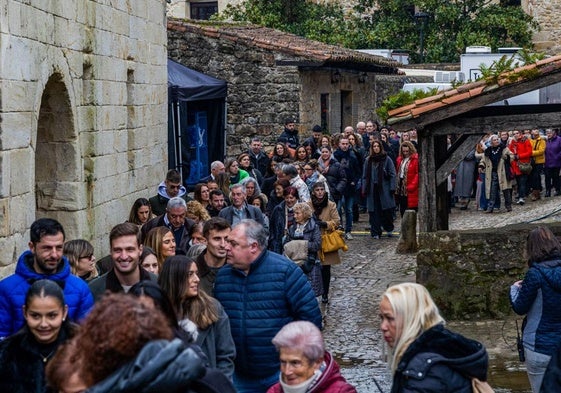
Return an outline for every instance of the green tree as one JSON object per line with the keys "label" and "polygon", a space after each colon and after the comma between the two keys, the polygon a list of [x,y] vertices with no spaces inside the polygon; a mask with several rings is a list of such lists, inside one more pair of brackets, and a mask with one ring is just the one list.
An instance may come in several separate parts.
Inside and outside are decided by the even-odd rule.
{"label": "green tree", "polygon": [[488,0],[358,0],[353,12],[345,13],[338,4],[328,4],[299,0],[247,0],[240,5],[229,7],[217,18],[248,22],[274,28],[328,43],[355,49],[380,48],[405,49],[409,51],[412,62],[419,62],[420,27],[414,16],[416,9],[428,13],[429,18],[424,28],[424,61],[429,62],[457,62],[467,46],[478,45],[492,46],[493,51],[502,46],[518,46],[526,48],[532,48],[532,31],[538,29],[537,23],[518,6],[510,6],[511,2],[506,0],[492,4]]}

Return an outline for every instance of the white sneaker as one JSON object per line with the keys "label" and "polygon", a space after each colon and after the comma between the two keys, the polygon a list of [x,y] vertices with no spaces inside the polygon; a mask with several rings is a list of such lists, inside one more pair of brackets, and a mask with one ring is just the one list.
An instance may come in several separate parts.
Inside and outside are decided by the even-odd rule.
{"label": "white sneaker", "polygon": [[520,198],[517,203],[519,205],[523,205],[525,204],[525,200],[522,198]]}
{"label": "white sneaker", "polygon": [[348,233],[345,233],[345,239],[348,240],[353,240],[353,237],[351,233],[350,232],[346,232]]}

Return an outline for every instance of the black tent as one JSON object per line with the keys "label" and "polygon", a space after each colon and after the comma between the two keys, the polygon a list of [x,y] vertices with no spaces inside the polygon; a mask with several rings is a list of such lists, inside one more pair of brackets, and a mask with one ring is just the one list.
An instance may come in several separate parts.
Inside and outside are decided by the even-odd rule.
{"label": "black tent", "polygon": [[168,58],[168,165],[169,169],[175,168],[181,172],[185,185],[191,188],[201,178],[207,176],[210,172],[210,163],[216,160],[223,160],[225,153],[225,122],[227,86],[226,82],[203,74],[188,68]]}

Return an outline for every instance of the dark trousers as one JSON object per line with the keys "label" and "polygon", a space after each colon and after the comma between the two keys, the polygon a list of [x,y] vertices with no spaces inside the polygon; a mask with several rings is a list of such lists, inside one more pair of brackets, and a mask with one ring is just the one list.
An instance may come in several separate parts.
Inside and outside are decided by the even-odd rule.
{"label": "dark trousers", "polygon": [[529,188],[533,190],[534,191],[542,191],[542,186],[541,177],[542,171],[543,173],[544,164],[534,164],[528,180],[529,184]]}
{"label": "dark trousers", "polygon": [[518,175],[517,174],[516,179],[518,194],[518,198],[526,198],[528,194],[528,186],[527,188],[528,175],[526,174],[521,174],[523,175]]}
{"label": "dark trousers", "polygon": [[560,192],[561,194],[560,178],[559,177],[560,167],[552,168],[545,167],[545,181],[546,191],[550,192],[553,187],[559,195]]}
{"label": "dark trousers", "polygon": [[[488,210],[493,210],[496,206],[496,200],[499,199],[500,201],[499,191],[500,193],[499,181],[497,172],[492,172],[491,175],[490,193],[490,197],[488,203]],[[505,206],[508,210],[512,208],[512,189],[503,190],[503,194],[505,201]]]}
{"label": "dark trousers", "polygon": [[328,297],[329,293],[331,274],[331,265],[322,265],[321,273],[322,277],[323,288],[323,292],[322,296],[324,297]]}

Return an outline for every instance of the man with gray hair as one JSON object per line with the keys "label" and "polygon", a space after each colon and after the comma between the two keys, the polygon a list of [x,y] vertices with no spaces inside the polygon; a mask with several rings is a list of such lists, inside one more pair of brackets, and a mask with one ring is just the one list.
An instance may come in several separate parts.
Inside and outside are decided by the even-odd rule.
{"label": "man with gray hair", "polygon": [[170,199],[167,205],[165,213],[149,221],[143,225],[141,231],[143,244],[149,231],[156,227],[164,226],[170,228],[175,238],[176,244],[176,248],[184,253],[186,253],[189,248],[189,242],[190,238],[189,234],[191,227],[196,223],[186,217],[187,208],[185,200],[179,197],[175,197]]}
{"label": "man with gray hair", "polygon": [[226,248],[227,265],[218,271],[214,289],[214,296],[221,303],[229,317],[232,335],[236,346],[234,385],[239,392],[264,392],[279,380],[279,357],[272,340],[279,330],[288,323],[297,320],[311,321],[321,330],[322,316],[310,284],[301,269],[286,257],[267,250],[267,231],[262,225],[253,220],[241,220],[229,233]]}
{"label": "man with gray hair", "polygon": [[213,161],[210,166],[211,174],[199,180],[199,183],[207,183],[207,182],[212,180],[216,181],[217,178],[219,173],[221,173],[225,172],[225,166],[223,162],[219,161]]}
{"label": "man with gray hair", "polygon": [[294,165],[290,164],[285,164],[282,168],[283,175],[289,180],[291,186],[294,187],[298,190],[299,200],[301,202],[308,203],[311,199],[308,186],[306,184],[300,177],[297,169]]}
{"label": "man with gray hair", "polygon": [[246,192],[244,184],[234,184],[230,190],[230,197],[231,205],[220,210],[218,216],[227,220],[232,226],[245,219],[252,219],[258,222],[262,225],[264,225],[263,215],[259,208],[246,203]]}

